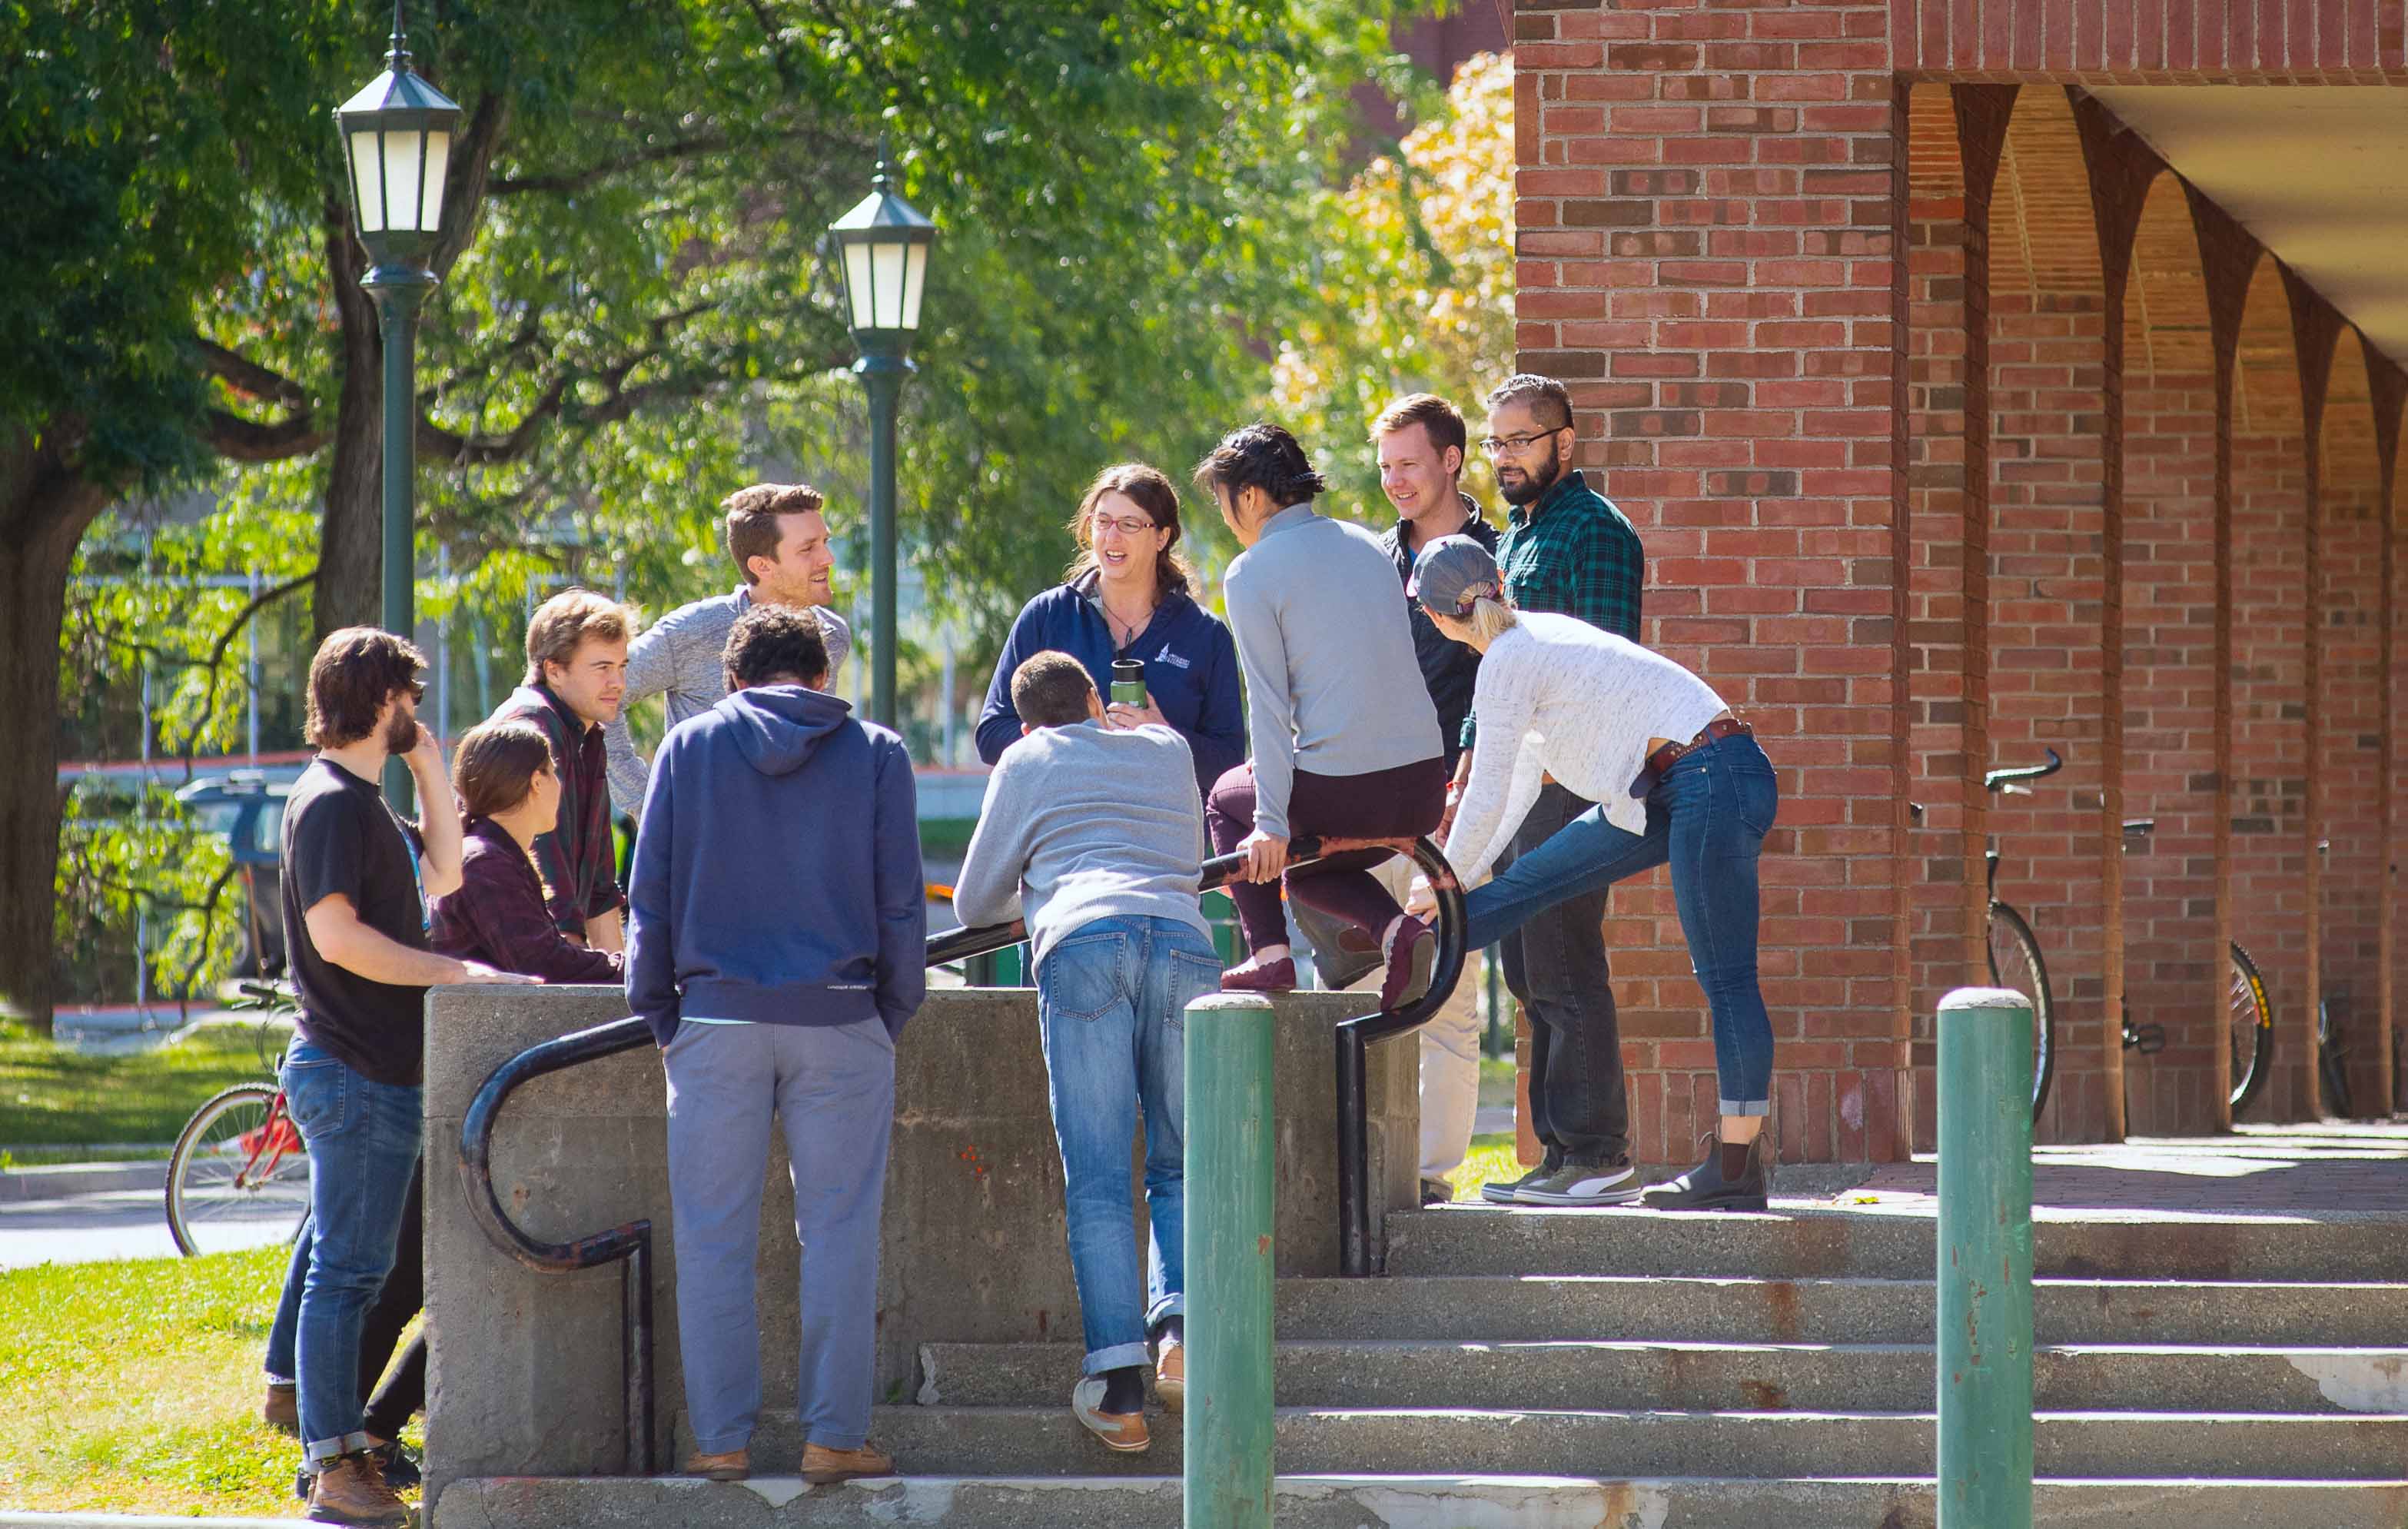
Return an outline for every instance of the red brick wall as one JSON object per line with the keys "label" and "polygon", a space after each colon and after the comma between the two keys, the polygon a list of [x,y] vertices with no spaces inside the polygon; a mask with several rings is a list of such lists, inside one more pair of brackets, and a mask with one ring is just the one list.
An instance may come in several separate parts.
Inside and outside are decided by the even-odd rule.
{"label": "red brick wall", "polygon": [[2379,914],[2386,861],[2381,837],[2365,829],[2380,818],[2382,699],[2379,692],[2382,547],[2380,500],[2362,367],[2352,342],[2336,360],[2334,387],[2349,387],[2355,397],[2328,404],[2319,497],[2321,502],[2315,635],[2320,646],[2318,738],[2322,772],[2317,834],[2330,842],[2321,882],[2318,938],[2323,988],[2345,1024],[2351,1082],[2358,1113],[2368,1114],[2382,1087],[2378,1069]]}
{"label": "red brick wall", "polygon": [[[1751,9],[1522,5],[1516,14],[1521,365],[1566,378],[1575,391],[1583,464],[1640,527],[1650,552],[1649,638],[1698,670],[1755,720],[1784,787],[1780,824],[1766,846],[1761,970],[1777,1041],[1776,1128],[1784,1159],[1860,1161],[1893,1156],[1902,1042],[1896,1032],[1893,693],[1891,89],[1882,7],[1805,5]],[[1615,963],[1634,1096],[1635,1154],[1685,1161],[1714,1099],[1706,1020],[1660,878],[1615,896]]]}
{"label": "red brick wall", "polygon": [[2036,1132],[2041,1140],[2098,1140],[2103,1128],[2101,1028],[2106,893],[2098,851],[2100,793],[2113,762],[2105,757],[2100,397],[2103,382],[2102,303],[2097,295],[1994,292],[1991,299],[1993,452],[1990,539],[1990,750],[1994,767],[2039,763],[2051,746],[2066,760],[2064,770],[1993,804],[1989,821],[2002,854],[1998,894],[2022,910],[2041,941],[2055,999],[2056,1082]]}
{"label": "red brick wall", "polygon": [[1901,0],[1892,7],[1891,29],[1899,69],[1961,79],[2077,80],[2089,83],[2382,83],[2406,74],[2401,8],[2395,0],[2294,0],[2274,4],[2223,0]]}

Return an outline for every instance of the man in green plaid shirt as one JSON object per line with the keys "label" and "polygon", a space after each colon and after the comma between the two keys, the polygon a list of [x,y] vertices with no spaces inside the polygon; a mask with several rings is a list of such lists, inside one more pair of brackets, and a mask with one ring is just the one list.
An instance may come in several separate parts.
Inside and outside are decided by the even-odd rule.
{"label": "man in green plaid shirt", "polygon": [[[1628,1156],[1628,1104],[1602,928],[1608,894],[1602,890],[1555,905],[1500,942],[1506,982],[1533,1020],[1529,1094],[1535,1132],[1545,1151],[1543,1161],[1517,1181],[1485,1185],[1483,1197],[1496,1203],[1585,1205],[1630,1203],[1641,1189]],[[1642,544],[1627,518],[1569,465],[1576,440],[1569,392],[1559,381],[1524,374],[1510,378],[1488,396],[1487,450],[1511,513],[1496,556],[1508,600],[1516,610],[1567,614],[1637,642],[1645,564]],[[1526,854],[1595,805],[1549,779],[1513,839],[1512,852]],[[1463,750],[1448,801],[1449,819],[1471,770],[1477,714],[1462,727]]]}

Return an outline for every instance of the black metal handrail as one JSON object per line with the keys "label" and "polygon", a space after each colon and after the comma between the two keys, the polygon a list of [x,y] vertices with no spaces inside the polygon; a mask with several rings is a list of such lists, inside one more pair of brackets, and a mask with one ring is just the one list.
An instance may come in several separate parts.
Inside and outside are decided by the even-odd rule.
{"label": "black metal handrail", "polygon": [[[651,1221],[636,1219],[570,1242],[547,1242],[530,1235],[504,1209],[492,1177],[492,1140],[502,1110],[512,1091],[538,1077],[638,1048],[652,1041],[647,1021],[630,1017],[539,1043],[503,1062],[484,1080],[466,1111],[458,1146],[459,1170],[468,1208],[490,1242],[526,1267],[543,1273],[568,1273],[617,1262],[623,1265],[623,1363],[625,1378],[626,1468],[630,1475],[652,1473],[655,1462]],[[1370,1204],[1368,1147],[1367,1052],[1371,1045],[1412,1032],[1432,1017],[1457,982],[1467,953],[1468,923],[1462,892],[1440,850],[1426,837],[1413,841],[1411,857],[1427,875],[1439,900],[1438,950],[1426,993],[1403,1007],[1348,1019],[1335,1027],[1340,1264],[1349,1277],[1369,1275]],[[939,931],[927,939],[926,964],[935,966],[1010,947],[1026,938],[1022,922]],[[1201,868],[1200,889],[1217,889],[1237,879],[1247,857],[1235,853],[1208,860]],[[1321,842],[1301,836],[1290,842],[1289,870],[1310,866],[1323,856]]]}
{"label": "black metal handrail", "polygon": [[509,1094],[534,1078],[639,1047],[652,1039],[646,1022],[631,1017],[543,1042],[509,1059],[490,1074],[466,1110],[459,1144],[459,1170],[468,1209],[491,1242],[524,1266],[544,1273],[566,1273],[622,1262],[623,1368],[625,1406],[625,1468],[628,1475],[652,1475],[655,1464],[651,1222],[640,1219],[569,1242],[544,1242],[515,1223],[501,1204],[491,1173],[492,1138]]}

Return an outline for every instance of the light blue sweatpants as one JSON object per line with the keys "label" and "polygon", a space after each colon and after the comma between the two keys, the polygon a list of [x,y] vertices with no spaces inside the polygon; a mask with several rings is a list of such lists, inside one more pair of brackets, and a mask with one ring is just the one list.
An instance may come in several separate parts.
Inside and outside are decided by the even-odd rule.
{"label": "light blue sweatpants", "polygon": [[667,1136],[678,1316],[688,1415],[699,1450],[715,1453],[747,1448],[761,1406],[755,1274],[764,1173],[773,1116],[782,1130],[791,1161],[801,1275],[797,1407],[806,1441],[838,1450],[857,1449],[866,1442],[872,1401],[881,1210],[894,1103],[894,1046],[882,1022],[875,1017],[836,1026],[682,1023],[663,1054],[667,1079]]}

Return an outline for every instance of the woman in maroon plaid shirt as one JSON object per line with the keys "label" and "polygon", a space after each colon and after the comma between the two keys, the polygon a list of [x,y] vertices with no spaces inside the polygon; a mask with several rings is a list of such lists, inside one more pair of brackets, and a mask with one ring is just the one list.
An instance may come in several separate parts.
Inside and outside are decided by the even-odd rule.
{"label": "woman in maroon plaid shirt", "polygon": [[434,901],[430,945],[439,952],[560,983],[619,984],[622,980],[622,954],[581,945],[563,935],[552,918],[532,854],[533,840],[555,822],[561,793],[545,734],[530,722],[504,718],[480,725],[463,736],[454,760],[453,780],[464,819],[461,887]]}

